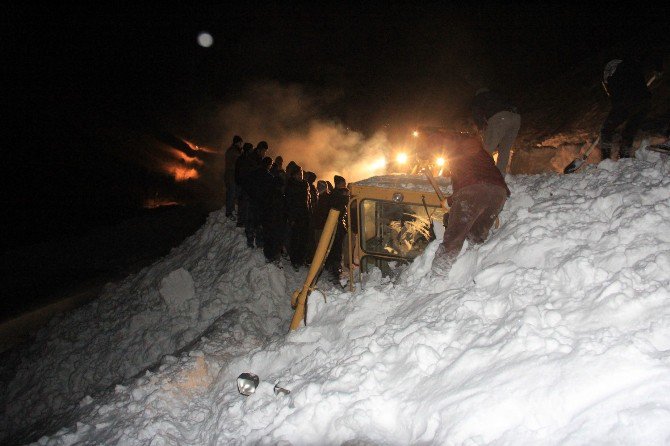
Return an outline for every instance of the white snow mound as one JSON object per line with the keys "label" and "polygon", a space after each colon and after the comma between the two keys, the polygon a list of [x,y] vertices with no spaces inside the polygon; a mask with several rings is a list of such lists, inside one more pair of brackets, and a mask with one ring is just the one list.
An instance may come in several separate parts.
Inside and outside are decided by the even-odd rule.
{"label": "white snow mound", "polygon": [[[10,414],[17,422],[42,401],[82,402],[77,421],[39,440],[38,444],[150,444],[154,445],[257,444],[667,444],[670,437],[670,165],[667,157],[644,154],[644,158],[602,163],[571,175],[507,176],[512,194],[501,215],[501,225],[483,245],[466,247],[446,280],[430,278],[429,267],[435,244],[393,281],[373,270],[353,294],[324,287],[308,310],[308,326],[286,334],[290,318],[289,295],[305,274],[264,266],[260,254],[245,249],[235,228],[223,223],[223,212],[212,214],[205,228],[166,259],[142,274],[110,289],[98,302],[51,325],[31,351],[11,387],[17,406]],[[163,277],[180,268],[191,273],[200,310],[197,327],[180,326],[151,291]],[[129,380],[130,374],[142,370],[141,352],[155,356],[177,348],[175,327],[166,338],[164,323],[201,333],[183,352],[163,357],[159,366]],[[236,378],[242,372],[258,373],[262,384],[247,398],[237,393]],[[88,375],[119,384],[114,390],[84,398]],[[291,391],[289,395],[274,395],[275,383]],[[113,308],[118,324],[106,319]],[[62,372],[50,376],[46,367],[54,367]],[[95,331],[93,318],[107,329]],[[79,381],[64,378],[66,370]]]}

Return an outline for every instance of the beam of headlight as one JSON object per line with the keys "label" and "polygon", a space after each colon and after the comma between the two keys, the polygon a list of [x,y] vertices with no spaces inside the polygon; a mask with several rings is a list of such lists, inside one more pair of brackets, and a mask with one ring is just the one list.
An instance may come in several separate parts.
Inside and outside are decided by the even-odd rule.
{"label": "beam of headlight", "polygon": [[406,163],[408,158],[406,153],[399,153],[396,157],[396,159],[397,163],[402,164]]}
{"label": "beam of headlight", "polygon": [[417,137],[419,136],[419,132],[416,130],[412,132],[412,136],[416,138]]}
{"label": "beam of headlight", "polygon": [[383,157],[371,163],[370,168],[371,171],[374,171],[382,169],[386,166],[386,161]]}
{"label": "beam of headlight", "polygon": [[445,163],[445,159],[442,157],[438,157],[436,160],[437,167],[438,166],[443,166]]}

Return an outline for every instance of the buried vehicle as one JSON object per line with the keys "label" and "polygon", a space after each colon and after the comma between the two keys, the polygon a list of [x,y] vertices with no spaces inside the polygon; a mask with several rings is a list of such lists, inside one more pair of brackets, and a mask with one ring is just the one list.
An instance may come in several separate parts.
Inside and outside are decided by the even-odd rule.
{"label": "buried vehicle", "polygon": [[[400,264],[407,264],[420,255],[435,237],[434,221],[441,225],[448,210],[445,197],[450,192],[450,181],[442,177],[434,178],[429,169],[420,175],[395,174],[373,177],[349,184],[350,196],[347,207],[347,231],[344,263],[349,272],[349,287],[353,292],[353,284],[356,279],[360,282],[362,272],[367,272],[373,265],[388,275]],[[303,287],[294,292],[291,299],[295,312],[290,328],[296,330],[306,318],[307,297],[315,287],[333,242],[340,211],[331,209]]]}

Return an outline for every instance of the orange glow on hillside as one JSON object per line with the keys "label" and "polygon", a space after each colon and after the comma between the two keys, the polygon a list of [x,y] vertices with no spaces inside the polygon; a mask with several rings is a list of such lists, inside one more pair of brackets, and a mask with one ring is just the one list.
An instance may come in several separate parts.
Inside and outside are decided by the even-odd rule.
{"label": "orange glow on hillside", "polygon": [[189,141],[182,139],[183,142],[189,146],[192,150],[196,151],[200,151],[210,153],[216,153],[216,151],[212,149],[205,147],[199,146]]}
{"label": "orange glow on hillside", "polygon": [[196,157],[191,157],[180,151],[176,149],[170,149],[170,152],[174,157],[179,159],[185,163],[188,164],[203,165],[203,161]]}
{"label": "orange glow on hillside", "polygon": [[175,164],[170,164],[165,167],[165,171],[174,177],[175,181],[181,182],[193,179],[197,179],[199,176],[199,172],[194,168],[186,167]]}

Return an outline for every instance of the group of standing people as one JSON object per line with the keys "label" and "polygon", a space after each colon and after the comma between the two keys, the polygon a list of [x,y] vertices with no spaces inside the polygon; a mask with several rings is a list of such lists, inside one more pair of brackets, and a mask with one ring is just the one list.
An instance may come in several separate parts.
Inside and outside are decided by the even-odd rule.
{"label": "group of standing people", "polygon": [[248,248],[262,248],[267,262],[273,262],[278,268],[282,266],[282,257],[288,257],[296,272],[301,266],[310,264],[330,209],[335,208],[341,211],[334,241],[326,262],[326,268],[334,281],[339,281],[342,265],[342,248],[346,232],[346,210],[349,198],[347,183],[343,177],[336,175],[333,182],[318,180],[314,172],[306,171],[294,161],[289,162],[284,170],[282,156],[277,156],[273,159],[267,155],[269,148],[267,142],[261,141],[255,147],[250,143],[245,143],[241,137],[235,135],[231,146],[225,152],[224,180],[226,189],[226,217],[236,221],[238,227],[244,227]]}

